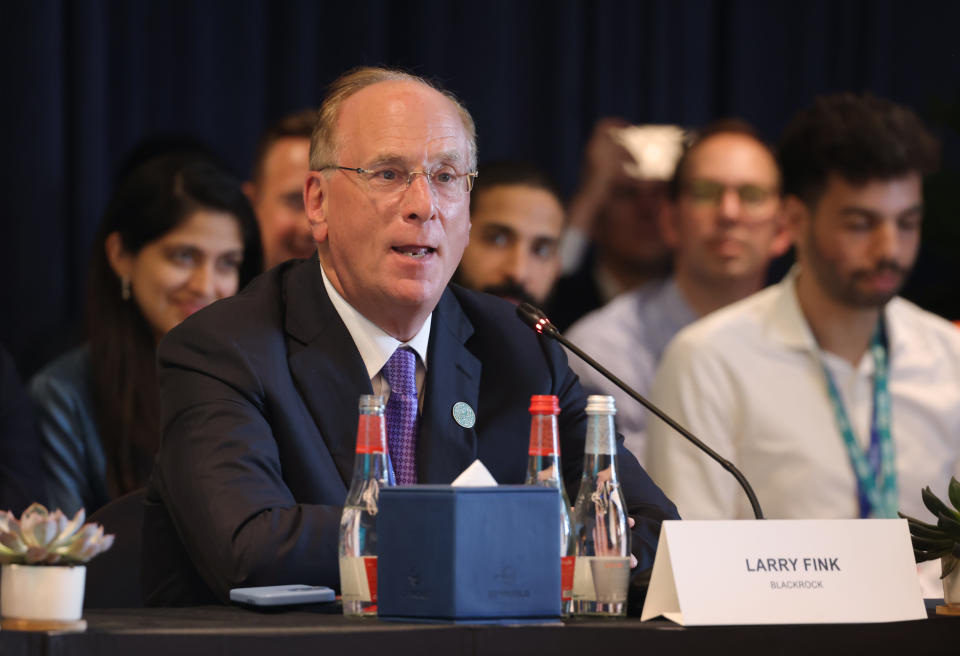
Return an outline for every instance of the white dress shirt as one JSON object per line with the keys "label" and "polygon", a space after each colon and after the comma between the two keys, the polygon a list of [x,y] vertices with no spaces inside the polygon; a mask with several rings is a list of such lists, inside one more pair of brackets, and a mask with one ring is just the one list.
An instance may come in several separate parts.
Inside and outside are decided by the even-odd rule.
{"label": "white dress shirt", "polygon": [[382,395],[385,403],[389,396],[390,386],[381,370],[397,348],[406,347],[414,351],[417,355],[416,381],[419,407],[422,411],[424,382],[432,314],[430,314],[417,334],[407,342],[401,342],[388,334],[364,316],[346,301],[332,285],[321,266],[323,282],[334,308],[342,320],[358,349],[365,366],[375,394]]}

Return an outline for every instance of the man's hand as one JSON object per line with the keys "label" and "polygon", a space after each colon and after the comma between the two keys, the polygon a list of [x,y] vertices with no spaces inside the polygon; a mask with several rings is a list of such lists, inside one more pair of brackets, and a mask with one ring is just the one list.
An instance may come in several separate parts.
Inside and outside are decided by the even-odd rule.
{"label": "man's hand", "polygon": [[628,122],[618,118],[604,118],[597,123],[585,148],[580,184],[570,204],[569,217],[569,225],[576,228],[586,235],[590,234],[598,214],[610,194],[614,184],[625,177],[628,166],[636,163],[632,155],[614,136],[618,130],[630,126]]}
{"label": "man's hand", "polygon": [[[630,565],[631,569],[636,568],[638,564],[638,560],[633,553],[630,553]],[[635,521],[632,517],[628,516],[628,528],[631,529],[635,526]],[[571,506],[571,514],[575,508],[572,507]]]}

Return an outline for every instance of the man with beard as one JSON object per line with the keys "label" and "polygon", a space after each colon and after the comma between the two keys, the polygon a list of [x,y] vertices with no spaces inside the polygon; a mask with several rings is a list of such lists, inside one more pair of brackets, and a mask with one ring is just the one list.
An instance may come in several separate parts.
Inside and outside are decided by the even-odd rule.
{"label": "man with beard", "polygon": [[559,274],[558,244],[564,223],[564,211],[556,188],[545,174],[531,165],[522,162],[502,161],[483,165],[471,196],[470,213],[472,226],[470,240],[455,276],[456,282],[475,290],[487,292],[517,303],[526,302],[539,306],[545,301]]}
{"label": "man with beard", "polygon": [[[781,283],[717,312],[682,331],[667,349],[653,385],[653,400],[742,470],[753,485],[767,518],[890,518],[898,512],[923,515],[920,490],[928,484],[939,494],[945,493],[951,475],[960,475],[960,335],[952,325],[896,296],[916,259],[923,211],[922,177],[937,167],[938,145],[912,111],[876,97],[842,94],[821,98],[794,118],[783,136],[780,153],[785,193],[785,212],[796,243],[798,265]],[[648,459],[651,475],[676,501],[682,516],[692,519],[752,517],[749,503],[732,477],[657,420],[650,421]]]}
{"label": "man with beard", "polygon": [[[567,332],[572,341],[589,346],[592,354],[630,385],[644,394],[648,394],[656,366],[672,336],[691,322],[719,308],[749,296],[764,287],[769,261],[785,251],[790,243],[783,219],[779,169],[774,154],[748,123],[734,119],[723,119],[706,126],[683,153],[668,188],[668,199],[661,210],[660,229],[665,242],[673,249],[673,273],[669,278],[653,281],[622,295],[574,323]],[[625,436],[625,444],[642,463],[645,458],[647,414],[643,407],[579,359],[569,362],[588,392],[613,395],[618,403],[617,428]]]}

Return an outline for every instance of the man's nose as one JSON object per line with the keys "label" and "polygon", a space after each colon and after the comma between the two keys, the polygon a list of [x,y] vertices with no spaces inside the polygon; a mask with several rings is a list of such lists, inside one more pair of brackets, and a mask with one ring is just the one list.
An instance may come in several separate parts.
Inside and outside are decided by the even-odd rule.
{"label": "man's nose", "polygon": [[897,227],[894,222],[881,222],[874,231],[873,245],[874,255],[888,259],[895,259],[899,253],[900,245],[899,235]]}
{"label": "man's nose", "polygon": [[737,189],[732,187],[725,187],[719,200],[719,212],[720,218],[729,221],[739,221],[742,217],[743,206]]}
{"label": "man's nose", "polygon": [[514,282],[521,284],[525,283],[529,274],[530,261],[526,250],[523,246],[518,244],[513,246],[505,259],[503,270]]}
{"label": "man's nose", "polygon": [[403,205],[403,215],[407,218],[425,220],[431,219],[436,213],[436,195],[426,174],[418,173],[413,175],[408,187],[404,191],[402,199]]}

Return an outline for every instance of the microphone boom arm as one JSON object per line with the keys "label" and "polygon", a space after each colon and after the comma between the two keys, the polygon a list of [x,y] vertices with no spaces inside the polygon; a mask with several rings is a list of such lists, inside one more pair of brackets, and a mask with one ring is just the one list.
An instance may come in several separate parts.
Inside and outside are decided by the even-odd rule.
{"label": "microphone boom arm", "polygon": [[543,312],[528,303],[524,303],[517,307],[517,313],[523,321],[532,327],[538,334],[553,338],[560,343],[634,399],[709,456],[734,477],[743,489],[751,505],[756,519],[763,519],[761,507],[753,489],[741,471],[732,463],[720,455],[651,402],[610,372],[560,333]]}

